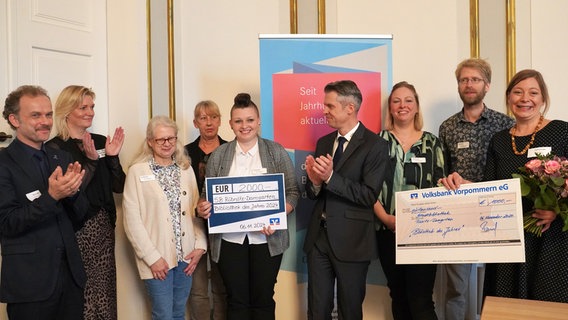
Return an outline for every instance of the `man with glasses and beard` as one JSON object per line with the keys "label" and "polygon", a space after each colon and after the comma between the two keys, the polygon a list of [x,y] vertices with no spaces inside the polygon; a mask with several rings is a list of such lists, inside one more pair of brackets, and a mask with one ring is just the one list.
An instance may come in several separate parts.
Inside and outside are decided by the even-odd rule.
{"label": "man with glasses and beard", "polygon": [[[439,137],[444,145],[450,173],[457,172],[465,179],[474,182],[482,181],[486,158],[487,148],[492,137],[495,133],[512,127],[515,122],[512,118],[485,105],[483,99],[490,88],[491,78],[491,67],[485,60],[473,58],[462,61],[457,67],[455,73],[460,97],[463,102],[463,109],[445,120],[439,127]],[[466,301],[472,264],[450,264],[442,266],[446,274],[447,286],[446,292],[445,319],[450,320],[462,320],[467,319],[466,315],[467,307]]]}

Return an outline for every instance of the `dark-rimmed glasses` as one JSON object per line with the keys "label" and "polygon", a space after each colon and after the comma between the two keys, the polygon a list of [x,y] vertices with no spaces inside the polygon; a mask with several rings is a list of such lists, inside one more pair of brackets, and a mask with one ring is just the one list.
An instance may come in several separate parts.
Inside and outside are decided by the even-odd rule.
{"label": "dark-rimmed glasses", "polygon": [[161,138],[154,139],[154,142],[159,145],[163,145],[167,142],[170,144],[175,144],[177,140],[177,137],[175,136],[171,137]]}

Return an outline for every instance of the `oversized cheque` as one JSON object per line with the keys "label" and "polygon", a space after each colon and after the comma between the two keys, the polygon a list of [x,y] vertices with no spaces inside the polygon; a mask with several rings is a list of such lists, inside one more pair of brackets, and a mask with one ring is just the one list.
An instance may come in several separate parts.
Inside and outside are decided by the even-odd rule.
{"label": "oversized cheque", "polygon": [[251,176],[236,176],[206,178],[205,183],[207,200],[212,203],[211,217],[208,219],[209,233],[223,233],[257,231],[269,226],[273,229],[287,229],[286,205],[284,175],[280,174],[266,174]]}
{"label": "oversized cheque", "polygon": [[521,204],[520,185],[518,178],[498,181],[464,184],[458,189],[454,191],[443,188],[435,188],[396,192],[396,264],[429,263],[433,264],[448,263],[482,263],[505,262],[525,262],[522,202]]}

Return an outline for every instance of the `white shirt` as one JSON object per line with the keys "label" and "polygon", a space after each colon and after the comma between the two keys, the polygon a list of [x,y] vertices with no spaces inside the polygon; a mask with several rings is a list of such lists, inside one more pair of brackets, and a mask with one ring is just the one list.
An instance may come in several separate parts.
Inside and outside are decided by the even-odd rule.
{"label": "white shirt", "polygon": [[[343,136],[346,140],[343,145],[343,152],[347,147],[353,135],[356,131],[358,128],[360,124],[360,122],[358,122],[356,126],[349,131],[348,133]],[[337,136],[334,142],[334,146],[333,148],[334,152],[334,156],[338,145],[338,138],[342,136],[338,132]],[[330,176],[325,182],[325,183],[329,183],[330,180],[333,175],[334,171],[333,170]],[[318,191],[317,190],[316,194],[320,192]]]}
{"label": "white shirt", "polygon": [[[262,165],[259,152],[258,141],[248,152],[243,152],[238,142],[236,143],[235,155],[228,176],[243,176],[258,175],[262,170]],[[223,233],[222,238],[224,240],[233,243],[243,244],[246,236],[248,236],[249,244],[263,244],[267,242],[266,236],[259,231],[255,231],[252,232]]]}

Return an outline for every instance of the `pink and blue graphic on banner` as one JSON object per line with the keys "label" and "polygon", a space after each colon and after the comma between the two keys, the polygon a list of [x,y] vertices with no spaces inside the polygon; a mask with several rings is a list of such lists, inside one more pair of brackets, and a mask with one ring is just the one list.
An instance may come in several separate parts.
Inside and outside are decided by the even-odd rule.
{"label": "pink and blue graphic on banner", "polygon": [[364,73],[322,73],[288,74],[273,74],[273,99],[274,127],[274,139],[287,148],[299,150],[313,150],[318,138],[334,130],[329,127],[323,113],[324,87],[332,79],[338,80],[349,79],[357,83],[364,97],[363,102],[358,115],[360,119],[366,119],[365,124],[370,130],[376,132],[380,131],[381,115],[381,94],[380,90],[381,74],[374,72]]}

